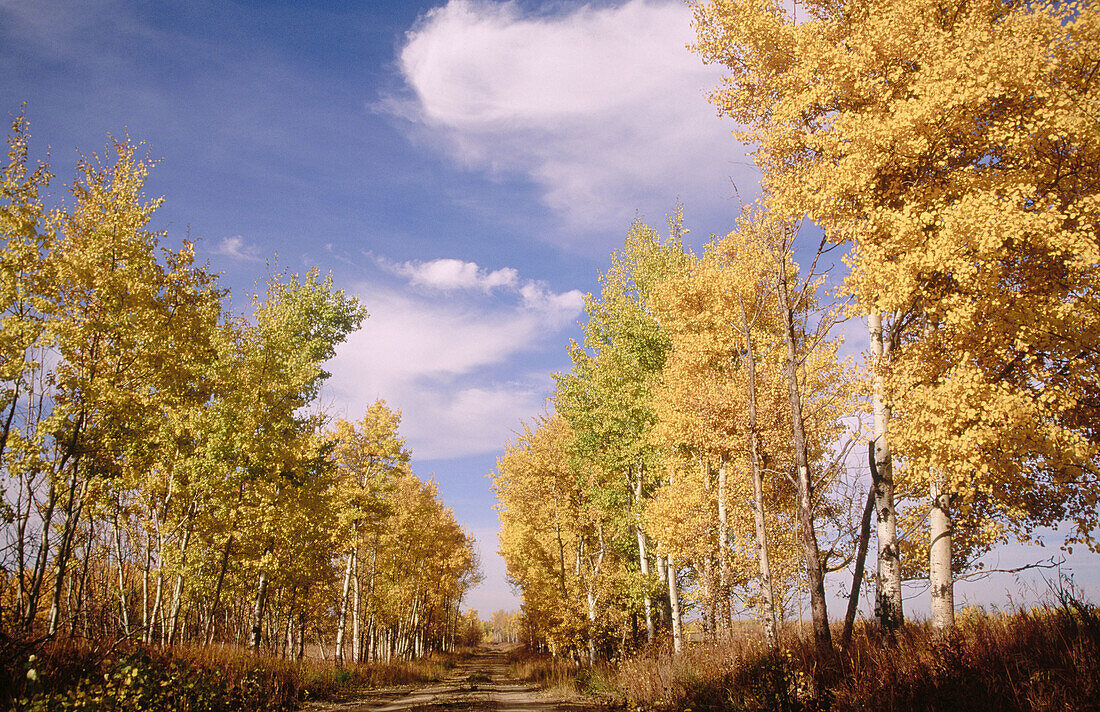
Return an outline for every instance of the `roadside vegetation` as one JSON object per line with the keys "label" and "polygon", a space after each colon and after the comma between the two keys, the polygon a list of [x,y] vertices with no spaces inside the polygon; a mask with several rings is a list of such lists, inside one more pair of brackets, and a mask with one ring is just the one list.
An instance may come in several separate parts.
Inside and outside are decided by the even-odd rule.
{"label": "roadside vegetation", "polygon": [[674,652],[671,639],[638,650],[621,660],[589,666],[582,662],[518,649],[510,655],[513,674],[519,679],[535,683],[558,697],[577,698],[606,707],[637,711],[787,712],[885,710],[900,712],[947,712],[962,710],[981,712],[1039,712],[1100,710],[1100,609],[1067,595],[1060,603],[1011,612],[993,612],[971,607],[960,612],[957,626],[945,634],[928,622],[910,623],[891,637],[869,622],[858,625],[847,648],[824,655],[810,635],[800,634],[797,623],[782,626],[780,647],[769,649],[759,625],[750,622],[727,639],[687,643],[680,653]]}
{"label": "roadside vegetation", "polygon": [[436,655],[415,660],[351,664],[341,667],[318,660],[291,661],[266,654],[256,655],[235,647],[178,647],[167,649],[130,645],[104,650],[84,641],[65,639],[47,643],[4,641],[0,674],[0,708],[28,712],[51,712],[65,710],[114,710],[131,712],[188,710],[262,712],[283,712],[297,709],[307,701],[344,699],[363,689],[439,681],[453,663],[451,655]]}
{"label": "roadside vegetation", "polygon": [[1045,607],[1005,614],[966,610],[950,633],[943,634],[928,623],[910,623],[890,638],[870,624],[859,625],[848,648],[833,654],[823,654],[811,638],[794,638],[773,652],[762,644],[763,635],[689,646],[681,655],[672,654],[671,645],[629,658],[618,668],[612,682],[630,708],[770,712],[893,710],[897,712],[926,712],[964,710],[979,712],[1100,710],[1100,610],[1093,606],[1074,605],[1056,608]]}

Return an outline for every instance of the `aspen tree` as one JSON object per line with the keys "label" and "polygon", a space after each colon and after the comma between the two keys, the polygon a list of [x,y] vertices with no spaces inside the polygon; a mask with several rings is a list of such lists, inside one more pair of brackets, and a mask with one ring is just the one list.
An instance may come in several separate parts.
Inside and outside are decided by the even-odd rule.
{"label": "aspen tree", "polygon": [[248,527],[241,543],[252,552],[257,580],[254,599],[251,648],[258,651],[271,573],[277,558],[278,506],[294,487],[292,474],[298,469],[301,455],[318,423],[314,417],[299,414],[299,410],[314,400],[326,375],[320,364],[331,357],[336,346],[367,316],[356,300],[333,288],[331,277],[321,278],[316,270],[303,276],[272,277],[264,300],[254,299],[256,324],[245,346],[248,369],[239,374],[248,395],[260,408],[251,411],[253,421],[246,431],[252,436],[241,453],[248,480],[245,491]]}
{"label": "aspen tree", "polygon": [[[679,212],[669,218],[669,235],[664,239],[653,229],[637,221],[630,228],[623,249],[612,254],[612,267],[601,279],[601,296],[586,296],[587,320],[584,345],[572,344],[569,353],[575,364],[571,373],[558,375],[553,399],[557,413],[572,425],[574,449],[578,457],[599,466],[609,477],[624,478],[633,501],[628,509],[645,590],[641,600],[646,618],[647,639],[654,631],[654,608],[647,574],[649,566],[646,535],[641,520],[645,499],[654,486],[660,458],[646,437],[654,421],[651,403],[652,387],[669,347],[668,338],[647,307],[648,295],[662,279],[682,268],[687,262],[682,242],[683,229]],[[609,492],[622,491],[616,482],[605,479],[600,486]]]}
{"label": "aspen tree", "polygon": [[[720,530],[732,531],[736,540],[754,537],[766,636],[770,645],[776,645],[776,619],[766,519],[776,525],[776,511],[765,513],[760,434],[764,422],[773,423],[778,404],[770,401],[764,408],[766,415],[757,422],[756,407],[765,400],[757,398],[757,351],[776,339],[761,321],[772,318],[767,308],[772,292],[760,283],[761,255],[751,254],[733,236],[713,245],[687,273],[667,281],[655,296],[655,307],[672,338],[673,347],[664,370],[656,398],[658,421],[654,436],[671,444],[681,444],[720,462],[721,474],[750,472],[753,494],[743,498],[744,484],[734,481],[732,502],[752,501],[752,529],[739,529],[719,520],[720,563],[723,569],[732,564]],[[669,521],[670,512],[655,510],[650,518],[656,527]],[[671,540],[698,540],[698,533],[689,529],[680,534],[665,536]],[[669,492],[668,502],[684,501],[684,497]],[[783,502],[778,492],[769,492],[773,503]],[[772,453],[776,468],[781,469],[779,453]],[[746,298],[750,300],[751,318],[743,308]],[[741,579],[740,571],[726,576]],[[747,519],[734,513],[734,521]]]}
{"label": "aspen tree", "polygon": [[8,164],[4,167],[0,187],[0,276],[0,405],[0,462],[8,463],[3,458],[9,438],[13,433],[20,401],[32,386],[31,378],[40,365],[34,362],[34,349],[44,330],[44,309],[48,308],[50,298],[45,256],[53,236],[39,192],[47,187],[52,176],[47,166],[28,167],[29,124],[21,114],[13,120],[8,141]]}
{"label": "aspen tree", "polygon": [[1100,41],[1098,12],[1088,3],[971,2],[948,5],[930,0],[806,4],[800,24],[777,3],[719,1],[695,6],[700,53],[731,71],[713,98],[720,111],[746,124],[742,137],[756,142],[767,191],[780,215],[808,215],[835,240],[850,241],[852,270],[846,284],[869,314],[914,314],[936,328],[891,335],[895,348],[883,392],[892,409],[890,447],[908,464],[903,472],[936,501],[940,532],[961,529],[943,521],[949,500],[955,524],[971,521],[978,546],[1067,518],[1075,527],[1069,539],[1094,545],[1095,500],[1097,439],[1087,421],[1095,417],[1096,342],[1098,185],[1100,150],[1096,125],[1097,95],[1091,88]]}
{"label": "aspen tree", "polygon": [[607,498],[602,499],[595,467],[578,470],[574,459],[566,454],[573,435],[567,422],[556,415],[536,421],[535,428],[525,424],[522,434],[507,446],[504,455],[499,459],[493,484],[501,524],[500,543],[509,576],[522,590],[524,618],[535,640],[558,652],[571,650],[591,660],[596,655],[603,632],[619,622],[620,613],[612,609],[612,602],[626,587],[625,563],[608,540],[606,531],[616,526],[617,512],[608,512]]}
{"label": "aspen tree", "polygon": [[887,400],[885,378],[893,348],[893,339],[885,336],[881,312],[873,311],[867,316],[872,364],[872,399],[873,425],[870,463],[875,510],[877,514],[877,576],[875,612],[879,624],[888,631],[899,628],[904,620],[901,584],[901,562],[897,538],[893,465],[889,435],[891,408]]}
{"label": "aspen tree", "polygon": [[41,358],[46,321],[55,299],[46,259],[56,235],[40,196],[52,177],[48,165],[28,166],[29,129],[25,117],[21,115],[12,121],[12,133],[7,137],[8,157],[0,185],[0,290],[0,471],[5,479],[0,485],[0,494],[4,494],[4,512],[12,521],[16,564],[14,577],[18,583],[16,620],[27,626],[34,610],[44,571],[48,531],[44,526],[38,550],[38,561],[29,572],[26,565],[36,544],[32,541],[33,519],[38,515],[45,521],[52,520],[52,509],[36,511],[34,499],[42,478],[41,452],[34,446],[38,424],[47,416],[43,408],[37,406],[48,388],[45,367]]}
{"label": "aspen tree", "polygon": [[[772,280],[777,293],[776,307],[779,314],[782,338],[786,352],[785,366],[793,440],[801,537],[806,564],[815,637],[820,648],[831,650],[831,637],[824,593],[826,562],[817,550],[815,513],[826,500],[819,489],[826,480],[822,445],[837,441],[840,430],[839,417],[850,412],[850,385],[833,358],[840,341],[828,339],[840,308],[834,305],[819,310],[814,270],[821,253],[820,245],[806,274],[802,276],[793,258],[799,225],[775,220],[765,212],[744,218],[743,229],[750,230],[758,244],[771,258]],[[825,386],[811,387],[811,378]],[[819,417],[818,432],[810,431]],[[827,404],[822,414],[822,401]]]}
{"label": "aspen tree", "polygon": [[[63,518],[55,558],[55,571],[49,630],[56,631],[61,613],[60,595],[73,545],[85,507],[96,507],[95,495],[129,471],[176,471],[177,445],[185,434],[179,429],[189,410],[204,402],[210,389],[200,368],[220,307],[221,295],[204,269],[195,267],[193,250],[187,243],[178,253],[167,252],[164,264],[156,260],[160,235],[145,229],[160,200],[145,201],[142,190],[151,162],[137,157],[135,145],[118,141],[109,147],[110,160],[81,159],[73,188],[74,206],[58,216],[61,237],[49,256],[59,300],[49,319],[48,338],[60,357],[52,377],[55,387],[48,427],[57,450],[53,486]],[[158,446],[166,453],[154,459]]]}
{"label": "aspen tree", "polygon": [[555,648],[567,648],[579,634],[580,605],[576,575],[572,562],[578,534],[577,516],[581,506],[581,481],[569,466],[564,451],[565,442],[571,435],[567,424],[560,417],[536,421],[534,428],[525,424],[520,436],[506,446],[504,455],[498,459],[492,487],[498,501],[496,505],[501,522],[499,541],[510,579],[518,585],[522,593],[525,618],[536,638]]}
{"label": "aspen tree", "polygon": [[[336,526],[348,543],[341,596],[337,617],[335,657],[339,664],[344,660],[344,642],[347,610],[353,575],[360,563],[368,570],[368,583],[375,574],[373,562],[359,561],[363,535],[373,537],[388,511],[384,494],[399,471],[408,467],[410,455],[398,433],[401,413],[390,410],[380,399],[369,407],[361,420],[354,425],[339,419],[331,432],[335,442],[332,458],[340,475],[337,497],[344,504],[339,510]],[[352,639],[359,642],[359,635]]]}

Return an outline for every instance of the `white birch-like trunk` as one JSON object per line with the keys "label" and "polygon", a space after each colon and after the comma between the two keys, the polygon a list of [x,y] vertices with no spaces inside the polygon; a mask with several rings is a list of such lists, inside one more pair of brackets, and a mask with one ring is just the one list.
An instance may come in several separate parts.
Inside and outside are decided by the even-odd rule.
{"label": "white birch-like trunk", "polygon": [[949,506],[950,500],[941,478],[937,477],[931,486],[929,577],[931,592],[931,617],[933,627],[944,632],[954,627],[954,610],[952,556],[951,546],[952,528]]}
{"label": "white birch-like trunk", "polygon": [[647,591],[644,598],[644,608],[647,642],[651,643],[654,641],[656,632],[655,626],[652,597],[648,591],[648,583],[650,571],[647,549],[647,537],[641,526],[637,526],[636,529],[639,551],[641,573],[647,582]]}
{"label": "white birch-like trunk", "polygon": [[756,547],[761,584],[765,638],[768,647],[772,650],[778,649],[778,631],[774,591],[770,566],[770,557],[763,499],[763,478],[757,430],[756,365],[753,339],[743,301],[739,300],[741,313],[745,347],[744,364],[748,373],[749,447],[751,472],[753,483],[753,507]]}
{"label": "white birch-like trunk", "polygon": [[664,592],[658,602],[664,626],[670,630],[672,624],[671,609],[668,598],[668,577],[667,560],[662,554],[656,557],[658,580],[661,587]]}
{"label": "white birch-like trunk", "polygon": [[370,612],[368,616],[367,625],[365,636],[368,647],[366,651],[365,660],[369,661],[376,657],[375,652],[375,630],[376,620],[374,599],[376,575],[377,571],[378,541],[378,535],[376,535],[371,560],[367,597],[367,601]]}
{"label": "white birch-like trunk", "polygon": [[353,632],[351,649],[353,662],[359,662],[360,653],[361,619],[361,588],[360,584],[358,555],[359,549],[358,544],[355,549],[352,584],[353,588]]}
{"label": "white birch-like trunk", "polygon": [[259,577],[257,591],[253,609],[250,642],[250,648],[253,653],[259,653],[262,640],[262,630],[268,587],[268,579],[266,571],[261,571]]}
{"label": "white birch-like trunk", "polygon": [[155,633],[157,621],[160,615],[163,597],[163,585],[164,581],[163,566],[163,562],[159,562],[156,580],[154,598],[152,608],[146,625],[145,634],[145,642],[147,645],[152,643]]}
{"label": "white birch-like trunk", "polygon": [[[266,608],[269,584],[268,573],[263,569],[259,575],[258,585],[253,608],[250,642],[250,648],[253,653],[259,653],[262,640],[263,621]],[[264,549],[262,558],[266,558],[273,550],[274,543],[269,543]]]}
{"label": "white birch-like trunk", "polygon": [[[647,547],[647,537],[640,523],[636,521],[635,528],[639,554],[640,573],[647,579],[647,587],[643,602],[644,608],[647,638],[647,642],[652,643],[655,638],[655,626],[653,614],[653,602],[648,587],[648,579],[650,571]],[[636,517],[640,517],[643,492],[643,470],[641,462],[639,462],[637,473],[633,486],[634,492],[634,503],[637,510]]]}
{"label": "white birch-like trunk", "polygon": [[677,580],[674,559],[672,555],[668,555],[667,559],[668,571],[668,587],[672,621],[673,649],[675,654],[680,654],[683,648],[682,633],[682,621]]}
{"label": "white birch-like trunk", "polygon": [[872,476],[877,517],[878,563],[875,613],[879,625],[885,630],[894,631],[904,623],[901,583],[901,567],[897,538],[891,451],[889,439],[889,425],[891,409],[885,398],[885,385],[883,371],[890,359],[890,340],[884,338],[881,312],[872,312],[868,317],[870,347],[874,371],[872,379],[873,433],[874,450]]}
{"label": "white birch-like trunk", "polygon": [[145,550],[145,560],[142,575],[142,625],[145,632],[142,635],[144,641],[147,637],[150,625],[149,616],[149,598],[150,578],[152,562],[151,557],[152,546],[151,539],[147,534]]}
{"label": "white birch-like trunk", "polygon": [[596,621],[596,606],[597,600],[593,591],[590,586],[587,592],[588,613],[589,625],[587,646],[588,660],[589,666],[594,666],[596,662],[596,645],[595,641]]}
{"label": "white birch-like trunk", "polygon": [[119,526],[117,512],[114,518],[114,540],[118,571],[119,599],[121,614],[121,619],[125,636],[129,637],[131,633],[123,565],[123,557],[121,541],[121,532]]}
{"label": "white birch-like trunk", "polygon": [[729,535],[728,516],[726,504],[728,467],[724,459],[719,463],[717,497],[717,509],[719,524],[718,536],[719,540],[719,578],[717,606],[717,630],[730,631],[732,614],[730,596]]}
{"label": "white birch-like trunk", "polygon": [[187,526],[180,544],[180,565],[181,569],[177,574],[172,599],[167,636],[167,644],[171,647],[175,642],[182,602],[182,596],[185,582],[182,569],[185,564],[192,531],[190,526]]}
{"label": "white birch-like trunk", "polygon": [[349,593],[355,553],[354,549],[348,553],[337,621],[334,656],[337,665],[342,665],[344,661],[343,648],[345,633]]}

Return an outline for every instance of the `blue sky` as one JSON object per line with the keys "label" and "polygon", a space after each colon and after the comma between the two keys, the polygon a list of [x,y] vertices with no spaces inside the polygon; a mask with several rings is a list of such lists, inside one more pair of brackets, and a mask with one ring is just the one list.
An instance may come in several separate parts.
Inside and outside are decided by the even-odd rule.
{"label": "blue sky", "polygon": [[266,276],[271,262],[295,271],[318,265],[364,302],[372,317],[340,350],[322,400],[334,414],[356,419],[376,397],[401,410],[418,474],[436,477],[444,500],[480,541],[486,581],[468,600],[483,613],[518,605],[504,581],[487,474],[520,420],[541,412],[555,371],[569,368],[565,345],[578,335],[582,293],[598,290],[597,276],[637,215],[660,227],[679,197],[695,244],[728,229],[736,210],[732,184],[748,199],[755,192],[756,172],[704,96],[721,77],[684,47],[692,40],[689,9],[674,1],[505,3],[476,0],[421,2],[169,2],[0,0],[0,109],[14,115],[25,101],[36,158],[49,152],[59,187],[70,180],[77,151],[101,151],[109,135],[129,134],[160,162],[147,184],[148,195],[166,197],[153,222],[175,243],[189,235],[240,300]]}

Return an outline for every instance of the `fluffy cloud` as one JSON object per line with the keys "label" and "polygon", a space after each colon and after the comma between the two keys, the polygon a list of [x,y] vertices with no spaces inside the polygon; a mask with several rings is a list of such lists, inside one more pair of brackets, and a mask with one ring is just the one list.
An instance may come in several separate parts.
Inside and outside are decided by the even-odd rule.
{"label": "fluffy cloud", "polygon": [[518,273],[515,269],[507,267],[491,271],[481,269],[476,263],[447,258],[424,262],[415,261],[395,264],[379,257],[377,264],[393,274],[407,278],[411,284],[440,290],[475,289],[487,292],[497,287],[514,287],[518,280]]}
{"label": "fluffy cloud", "polygon": [[703,95],[719,84],[720,70],[706,66],[685,47],[694,40],[690,10],[681,2],[634,0],[614,7],[574,9],[566,14],[524,15],[517,4],[454,0],[424,15],[408,35],[397,64],[412,97],[402,103],[391,99],[387,107],[421,129],[419,135],[471,169],[524,176],[539,186],[543,201],[575,228],[623,228],[637,210],[663,215],[677,195],[689,195],[691,204],[717,206],[729,193],[728,177],[740,171],[745,186],[756,182],[742,150],[730,136],[731,124],[718,119]]}
{"label": "fluffy cloud", "polygon": [[[583,307],[583,296],[576,290],[558,293],[531,279],[522,283],[516,270],[485,271],[474,263],[444,261],[454,270],[436,272],[433,263],[413,264],[395,271],[404,275],[410,285],[401,289],[365,283],[356,290],[371,314],[361,330],[350,337],[327,367],[333,374],[327,397],[338,413],[354,419],[365,406],[380,396],[403,412],[403,432],[418,459],[456,457],[498,450],[511,435],[520,419],[533,417],[543,409],[549,382],[544,370],[526,367],[524,361],[564,329],[574,324]],[[466,275],[427,283],[472,289],[465,299],[440,289],[418,290],[409,287],[423,283],[424,274]],[[502,282],[501,273],[511,277],[490,293],[484,284]]]}

